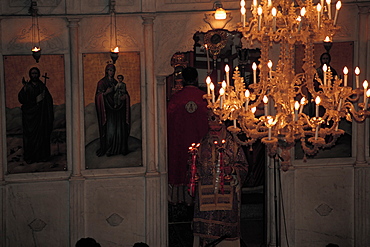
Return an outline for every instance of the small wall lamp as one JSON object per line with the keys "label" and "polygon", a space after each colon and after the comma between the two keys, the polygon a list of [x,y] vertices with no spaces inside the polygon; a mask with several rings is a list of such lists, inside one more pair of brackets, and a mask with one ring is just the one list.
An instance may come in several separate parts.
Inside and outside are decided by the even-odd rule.
{"label": "small wall lamp", "polygon": [[203,20],[208,24],[209,24],[212,29],[223,29],[226,25],[232,18],[230,13],[227,13],[223,7],[222,3],[220,1],[216,1],[213,6],[213,8],[215,11],[214,13],[210,14],[205,14],[205,18]]}
{"label": "small wall lamp", "polygon": [[38,13],[37,2],[35,1],[31,1],[31,5],[29,9],[29,13],[31,14],[32,18],[32,25],[31,29],[32,35],[32,55],[36,62],[38,63],[41,56],[40,39],[39,29],[38,18]]}

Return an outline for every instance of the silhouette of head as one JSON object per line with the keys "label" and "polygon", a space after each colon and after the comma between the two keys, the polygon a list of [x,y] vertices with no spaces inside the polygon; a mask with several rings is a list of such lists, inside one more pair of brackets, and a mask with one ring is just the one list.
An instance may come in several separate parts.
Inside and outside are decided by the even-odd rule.
{"label": "silhouette of head", "polygon": [[75,247],[100,247],[102,246],[98,243],[97,243],[95,239],[89,237],[87,238],[82,238],[76,242],[76,243]]}
{"label": "silhouette of head", "polygon": [[328,53],[323,53],[320,57],[320,61],[322,65],[325,64],[329,65],[331,61],[331,55]]}
{"label": "silhouette of head", "polygon": [[185,81],[185,85],[191,85],[198,86],[198,73],[196,68],[192,67],[187,67],[183,69],[182,74],[183,77]]}
{"label": "silhouette of head", "polygon": [[132,246],[135,247],[149,247],[149,245],[146,245],[148,244],[141,242],[137,242],[139,243],[136,243]]}

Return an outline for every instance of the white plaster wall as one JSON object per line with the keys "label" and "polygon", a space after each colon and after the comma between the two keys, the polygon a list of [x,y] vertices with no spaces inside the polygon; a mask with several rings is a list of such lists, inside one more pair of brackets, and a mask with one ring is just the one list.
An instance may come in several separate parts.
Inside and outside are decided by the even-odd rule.
{"label": "white plaster wall", "polygon": [[6,203],[6,234],[7,246],[11,247],[16,246],[20,247],[35,246],[45,247],[52,246],[61,247],[68,246],[69,239],[68,224],[69,226],[68,181],[52,182],[48,182],[37,182],[14,184],[8,184],[6,191],[7,198]]}
{"label": "white plaster wall", "polygon": [[93,236],[103,247],[130,247],[137,242],[145,241],[145,208],[144,177],[140,178],[125,178],[103,179],[92,179],[86,180],[85,187],[86,192],[85,203],[86,236]]}
{"label": "white plaster wall", "polygon": [[305,247],[320,246],[324,246],[329,243],[336,243],[343,247],[349,247],[354,246],[354,171],[353,167],[339,167],[335,167],[316,169],[297,169],[295,172],[295,212],[286,212],[286,214],[295,213],[295,241],[295,246]]}

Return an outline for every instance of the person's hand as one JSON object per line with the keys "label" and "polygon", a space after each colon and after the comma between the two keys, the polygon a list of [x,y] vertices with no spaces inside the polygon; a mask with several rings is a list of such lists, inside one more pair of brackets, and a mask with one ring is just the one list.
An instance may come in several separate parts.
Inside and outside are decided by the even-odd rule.
{"label": "person's hand", "polygon": [[104,94],[106,95],[107,94],[111,93],[113,91],[113,87],[109,87],[105,92]]}

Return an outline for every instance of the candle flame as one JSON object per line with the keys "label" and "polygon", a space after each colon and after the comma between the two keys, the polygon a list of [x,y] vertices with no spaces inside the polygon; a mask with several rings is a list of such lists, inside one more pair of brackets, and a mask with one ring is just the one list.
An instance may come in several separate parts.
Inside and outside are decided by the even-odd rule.
{"label": "candle flame", "polygon": [[215,88],[214,84],[212,82],[210,85],[210,89],[213,91]]}
{"label": "candle flame", "polygon": [[241,14],[244,15],[245,15],[246,11],[245,7],[241,7]]}
{"label": "candle flame", "polygon": [[223,96],[225,92],[225,90],[222,86],[219,91],[220,96]]}
{"label": "candle flame", "polygon": [[364,89],[366,90],[368,87],[368,81],[366,80],[364,80],[363,85]]}
{"label": "candle flame", "polygon": [[324,42],[331,42],[331,40],[329,36],[326,36],[325,40],[324,38]]}
{"label": "candle flame", "polygon": [[341,1],[338,1],[336,4],[336,9],[339,10],[340,10],[342,3],[341,5]]}
{"label": "candle flame", "polygon": [[277,10],[274,6],[271,11],[272,14],[275,18],[277,14]]}
{"label": "candle flame", "polygon": [[329,6],[331,4],[331,0],[326,0],[326,2]]}
{"label": "candle flame", "polygon": [[368,89],[366,93],[366,97],[370,97],[370,89]]}
{"label": "candle flame", "polygon": [[348,72],[348,68],[345,66],[343,70],[343,72],[346,76],[347,75],[349,71]]}
{"label": "candle flame", "polygon": [[317,96],[315,100],[315,102],[318,106],[320,104],[321,100],[319,96]]}
{"label": "candle flame", "polygon": [[252,67],[253,70],[256,70],[257,68],[257,66],[255,62],[253,62]]}
{"label": "candle flame", "polygon": [[40,48],[35,46],[32,50],[33,52],[37,52],[41,50]]}
{"label": "candle flame", "polygon": [[298,110],[300,106],[299,102],[297,101],[295,101],[295,105],[294,106],[295,110]]}
{"label": "candle flame", "polygon": [[300,12],[301,16],[303,17],[304,16],[306,12],[306,8],[304,7],[303,7]]}
{"label": "candle flame", "polygon": [[230,70],[229,66],[226,64],[225,68],[225,72],[229,72]]}
{"label": "candle flame", "polygon": [[256,107],[252,107],[251,110],[253,114],[255,113],[257,108]]}
{"label": "candle flame", "polygon": [[245,97],[248,98],[250,97],[250,91],[247,89],[245,92]]}
{"label": "candle flame", "polygon": [[211,83],[211,79],[210,76],[207,76],[206,81],[207,84],[210,84]]}
{"label": "candle flame", "polygon": [[222,83],[222,88],[225,89],[227,85],[226,81],[224,79]]}
{"label": "candle flame", "polygon": [[267,104],[268,102],[268,97],[265,95],[264,94],[263,100],[264,104]]}
{"label": "candle flame", "polygon": [[305,97],[303,97],[302,99],[301,97],[300,104],[303,105],[305,104]]}
{"label": "candle flame", "polygon": [[240,6],[243,7],[245,6],[245,0],[241,0],[240,2]]}
{"label": "candle flame", "polygon": [[322,68],[324,72],[327,72],[328,67],[327,66],[325,63]]}
{"label": "candle flame", "polygon": [[318,3],[317,6],[317,11],[320,12],[321,12],[322,7],[320,3]]}
{"label": "candle flame", "polygon": [[358,76],[360,74],[360,70],[359,67],[356,67],[355,70],[355,74]]}
{"label": "candle flame", "polygon": [[112,48],[112,52],[117,53],[119,53],[119,47],[118,46],[113,49]]}
{"label": "candle flame", "polygon": [[262,8],[263,7],[259,6],[257,12],[260,17],[262,14]]}
{"label": "candle flame", "polygon": [[270,59],[268,62],[268,68],[271,69],[272,67],[272,61]]}

